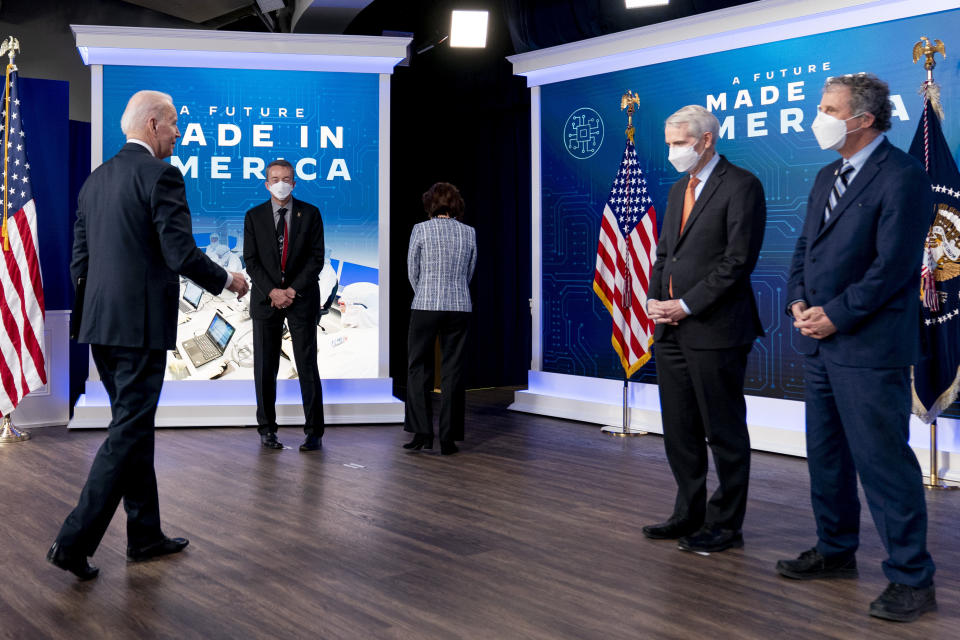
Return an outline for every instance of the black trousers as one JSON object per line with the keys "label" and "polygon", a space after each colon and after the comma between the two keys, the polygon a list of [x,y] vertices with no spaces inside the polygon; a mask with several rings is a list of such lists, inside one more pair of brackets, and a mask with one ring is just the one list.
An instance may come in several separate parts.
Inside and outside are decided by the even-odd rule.
{"label": "black trousers", "polygon": [[404,430],[418,434],[433,435],[432,396],[435,375],[434,352],[435,339],[439,335],[442,356],[441,369],[441,406],[439,422],[439,436],[441,441],[464,440],[465,391],[463,374],[470,316],[470,312],[412,310],[408,336],[408,370]]}
{"label": "black trousers", "polygon": [[[743,393],[747,357],[752,344],[724,349],[702,350],[686,348],[669,332],[655,344],[658,382],[663,424],[666,455],[678,486],[673,517],[697,524],[710,524],[733,530],[741,529],[746,509],[750,464],[750,444],[746,421],[746,406]],[[713,455],[719,483],[708,502],[706,493],[707,452],[708,446]]]}
{"label": "black trousers", "polygon": [[305,319],[296,314],[277,312],[269,319],[253,319],[254,372],[257,409],[258,433],[265,434],[277,431],[276,412],[276,382],[279,365],[284,317],[287,319],[293,345],[294,359],[298,373],[305,419],[304,434],[322,437],[324,432],[324,422],[322,388],[317,362],[317,325],[315,319]]}
{"label": "black trousers", "polygon": [[163,538],[160,522],[157,485],[154,467],[154,421],[162,384],[167,353],[163,350],[92,345],[92,355],[110,400],[112,416],[106,439],[97,452],[77,505],[68,516],[56,539],[64,550],[71,554],[93,556],[121,500],[127,515],[127,540],[130,547],[147,546]]}

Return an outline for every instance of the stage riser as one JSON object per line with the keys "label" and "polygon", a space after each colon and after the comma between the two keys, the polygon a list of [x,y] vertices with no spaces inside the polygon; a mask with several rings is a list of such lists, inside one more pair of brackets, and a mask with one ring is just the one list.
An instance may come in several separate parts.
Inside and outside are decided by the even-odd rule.
{"label": "stage riser", "polygon": [[[573,376],[535,371],[528,372],[528,389],[515,392],[510,410],[603,425],[622,426],[622,381]],[[753,450],[802,457],[806,457],[804,422],[804,403],[796,401],[749,396],[746,397],[748,427]],[[630,382],[628,388],[630,428],[658,434],[663,434],[657,386]],[[958,428],[956,420],[941,418],[938,429],[939,472],[942,479],[960,482],[960,445],[957,441]],[[924,474],[929,474],[929,426],[912,417],[910,441]]]}
{"label": "stage riser", "polygon": [[[156,427],[204,427],[247,426],[256,425],[256,405],[253,381],[168,381],[164,386],[156,419]],[[388,378],[358,380],[324,380],[324,414],[326,424],[369,424],[402,423],[404,414],[404,403],[392,396],[392,380]],[[87,381],[85,394],[77,402],[69,428],[105,428],[111,420],[109,401],[100,381]],[[304,420],[298,380],[282,380],[277,382],[277,423],[282,426],[302,425]]]}

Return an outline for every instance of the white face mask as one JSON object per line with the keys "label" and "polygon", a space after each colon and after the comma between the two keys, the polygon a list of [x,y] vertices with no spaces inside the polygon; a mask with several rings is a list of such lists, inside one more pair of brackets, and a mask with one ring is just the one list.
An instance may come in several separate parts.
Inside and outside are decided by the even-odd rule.
{"label": "white face mask", "polygon": [[283,201],[289,196],[293,189],[293,185],[283,181],[270,184],[269,190],[274,197],[279,201]]}
{"label": "white face mask", "polygon": [[860,116],[865,114],[858,114],[844,120],[841,120],[835,117],[819,111],[811,126],[813,132],[821,149],[826,150],[836,150],[840,148],[845,144],[848,133],[853,133],[860,130],[862,127],[849,132],[846,130],[846,121]]}
{"label": "white face mask", "polygon": [[669,148],[668,160],[678,172],[686,172],[693,168],[700,160],[702,153],[698,154],[695,150],[695,144],[693,145],[681,147],[673,146]]}

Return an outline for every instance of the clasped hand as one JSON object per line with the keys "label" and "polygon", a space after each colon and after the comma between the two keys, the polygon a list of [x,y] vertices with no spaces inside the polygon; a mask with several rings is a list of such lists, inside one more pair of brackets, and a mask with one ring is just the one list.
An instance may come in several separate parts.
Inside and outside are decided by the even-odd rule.
{"label": "clasped hand", "polygon": [[295,290],[291,288],[284,289],[274,288],[269,294],[272,306],[279,309],[284,309],[290,306],[294,301],[296,294]]}
{"label": "clasped hand", "polygon": [[823,339],[830,336],[838,330],[826,314],[822,306],[808,307],[806,302],[801,301],[793,304],[791,311],[795,320],[793,325],[799,329],[802,335],[817,339]]}
{"label": "clasped hand", "polygon": [[656,324],[664,324],[677,325],[679,321],[690,315],[683,308],[679,300],[669,300],[663,301],[653,300],[649,300],[647,306],[647,312],[650,319],[654,320]]}

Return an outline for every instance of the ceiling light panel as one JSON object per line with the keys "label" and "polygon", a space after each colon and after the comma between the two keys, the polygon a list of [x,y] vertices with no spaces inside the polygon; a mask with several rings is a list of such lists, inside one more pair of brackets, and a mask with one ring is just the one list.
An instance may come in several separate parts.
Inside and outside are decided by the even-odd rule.
{"label": "ceiling light panel", "polygon": [[625,0],[626,7],[627,9],[648,7],[665,5],[669,4],[669,0]]}
{"label": "ceiling light panel", "polygon": [[450,47],[469,47],[480,48],[485,47],[487,31],[488,11],[475,11],[453,10],[452,15],[450,41]]}

